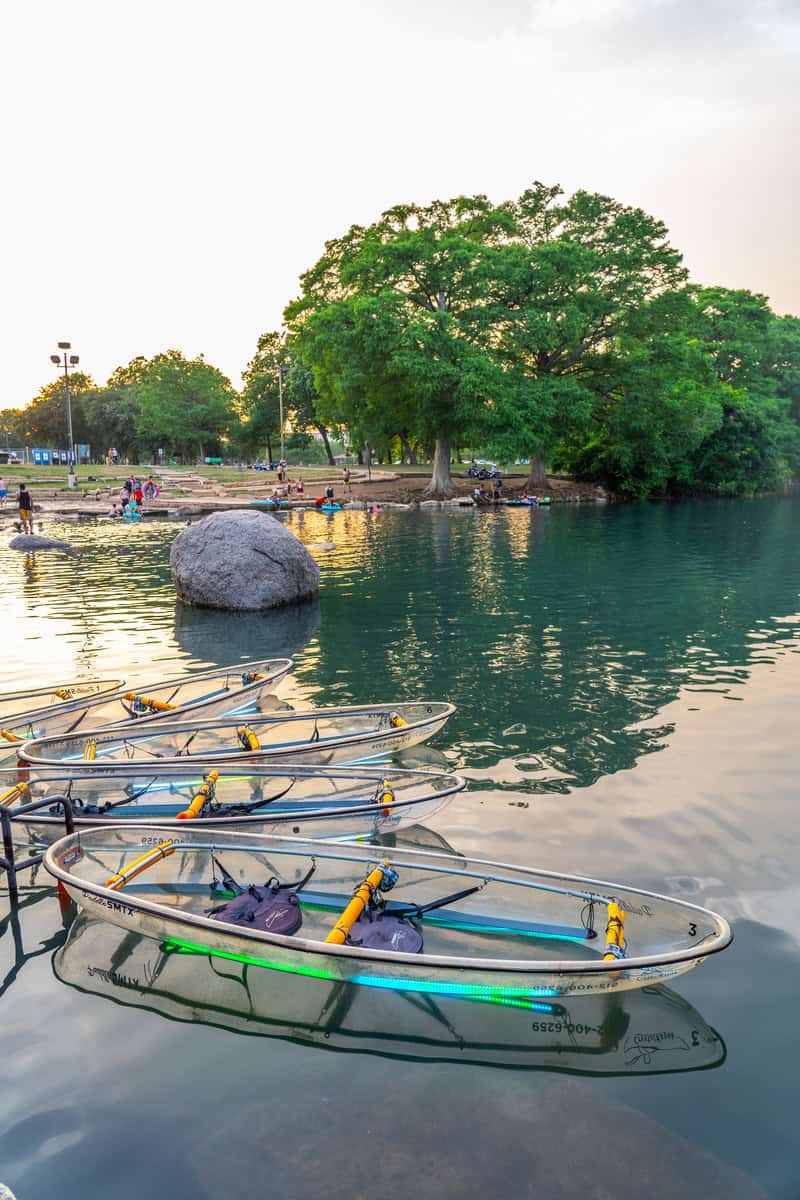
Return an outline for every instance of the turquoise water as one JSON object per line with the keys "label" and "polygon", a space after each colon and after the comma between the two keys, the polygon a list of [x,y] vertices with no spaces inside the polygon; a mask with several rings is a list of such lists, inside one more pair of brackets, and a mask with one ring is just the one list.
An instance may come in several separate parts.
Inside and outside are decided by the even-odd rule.
{"label": "turquoise water", "polygon": [[800,673],[800,501],[766,499],[748,502],[447,513],[309,514],[285,518],[304,542],[335,541],[336,551],[317,551],[323,574],[320,602],[279,614],[235,615],[176,607],[169,580],[168,550],[176,525],[52,524],[48,531],[82,546],[80,561],[44,554],[29,559],[2,548],[0,685],[121,674],[134,683],[266,655],[294,653],[298,667],[279,692],[293,703],[337,704],[425,697],[452,699],[459,711],[428,752],[468,775],[471,786],[416,841],[649,887],[717,908],[735,923],[734,947],[678,982],[678,988],[536,1012],[349,989],[194,959],[161,961],[157,946],[62,912],[41,874],[27,887],[20,923],[0,926],[0,1177],[19,1197],[211,1197],[268,1192],[276,1197],[471,1196],[792,1198],[798,1196],[796,994],[800,982],[796,718]]}

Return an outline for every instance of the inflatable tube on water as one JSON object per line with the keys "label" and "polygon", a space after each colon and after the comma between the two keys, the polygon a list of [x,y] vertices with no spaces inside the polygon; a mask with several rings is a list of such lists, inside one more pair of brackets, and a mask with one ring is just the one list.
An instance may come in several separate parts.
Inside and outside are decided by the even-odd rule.
{"label": "inflatable tube on water", "polygon": [[329,505],[325,504],[321,506],[321,511],[330,513],[333,512],[341,511],[341,505],[337,504]]}

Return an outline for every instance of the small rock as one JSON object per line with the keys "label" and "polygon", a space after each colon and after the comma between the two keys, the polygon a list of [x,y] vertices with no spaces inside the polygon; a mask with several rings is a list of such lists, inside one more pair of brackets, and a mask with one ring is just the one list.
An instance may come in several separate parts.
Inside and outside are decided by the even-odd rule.
{"label": "small rock", "polygon": [[60,540],[33,534],[19,534],[10,541],[9,548],[25,552],[30,552],[44,550],[56,550],[71,556],[77,557],[77,551],[69,544]]}
{"label": "small rock", "polygon": [[335,543],[323,541],[312,543],[309,548],[314,550],[327,551],[335,550],[337,547]]}

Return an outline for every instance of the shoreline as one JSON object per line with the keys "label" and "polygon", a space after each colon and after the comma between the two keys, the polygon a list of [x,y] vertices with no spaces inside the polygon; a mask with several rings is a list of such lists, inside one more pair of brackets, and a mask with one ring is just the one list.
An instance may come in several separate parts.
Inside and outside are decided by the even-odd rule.
{"label": "shoreline", "polygon": [[[448,500],[432,500],[424,494],[430,480],[428,475],[373,471],[370,479],[365,472],[353,473],[349,490],[345,490],[340,473],[332,472],[328,477],[306,481],[304,496],[292,495],[280,511],[315,510],[315,501],[330,484],[334,489],[334,500],[346,511],[364,510],[374,505],[396,509],[470,507],[493,509],[506,507],[505,500],[515,498],[526,491],[527,476],[503,476],[504,501],[475,505],[471,495],[478,481],[460,476],[452,476],[453,494]],[[157,515],[180,517],[215,511],[250,507],[252,501],[266,501],[277,484],[272,480],[223,483],[206,476],[194,475],[167,479],[158,498],[145,503],[142,516]],[[73,494],[57,488],[38,487],[30,480],[34,503],[34,521],[59,517],[68,519],[105,516],[119,489],[112,484],[97,488],[80,488]],[[552,503],[603,503],[616,500],[616,496],[601,486],[558,477],[548,477],[547,488],[540,494],[549,496]],[[0,522],[12,522],[20,519],[11,491],[5,508],[0,511]],[[489,490],[492,481],[482,481]],[[299,470],[293,477],[303,476]]]}

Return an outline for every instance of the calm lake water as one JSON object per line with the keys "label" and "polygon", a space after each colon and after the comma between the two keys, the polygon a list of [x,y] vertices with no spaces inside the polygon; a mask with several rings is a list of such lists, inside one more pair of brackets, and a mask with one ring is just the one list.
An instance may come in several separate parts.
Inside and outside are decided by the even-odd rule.
{"label": "calm lake water", "polygon": [[157,945],[63,912],[42,874],[26,887],[20,927],[0,924],[0,1178],[23,1200],[100,1196],[181,1200],[238,1196],[383,1198],[408,1194],[419,1200],[508,1195],[577,1200],[796,1198],[800,1193],[797,1122],[800,1063],[797,1005],[800,977],[796,728],[800,682],[800,499],[483,512],[296,514],[286,520],[304,542],[335,541],[336,551],[321,553],[320,602],[278,614],[237,616],[176,606],[167,563],[176,525],[51,524],[47,531],[82,545],[81,561],[47,553],[26,558],[0,547],[0,686],[120,674],[135,684],[236,661],[292,653],[298,666],[279,693],[295,705],[446,697],[459,709],[429,752],[469,776],[471,787],[415,839],[489,857],[632,883],[715,907],[734,923],[734,947],[667,989],[576,1002],[542,1012],[341,987],[198,959],[161,959]]}

